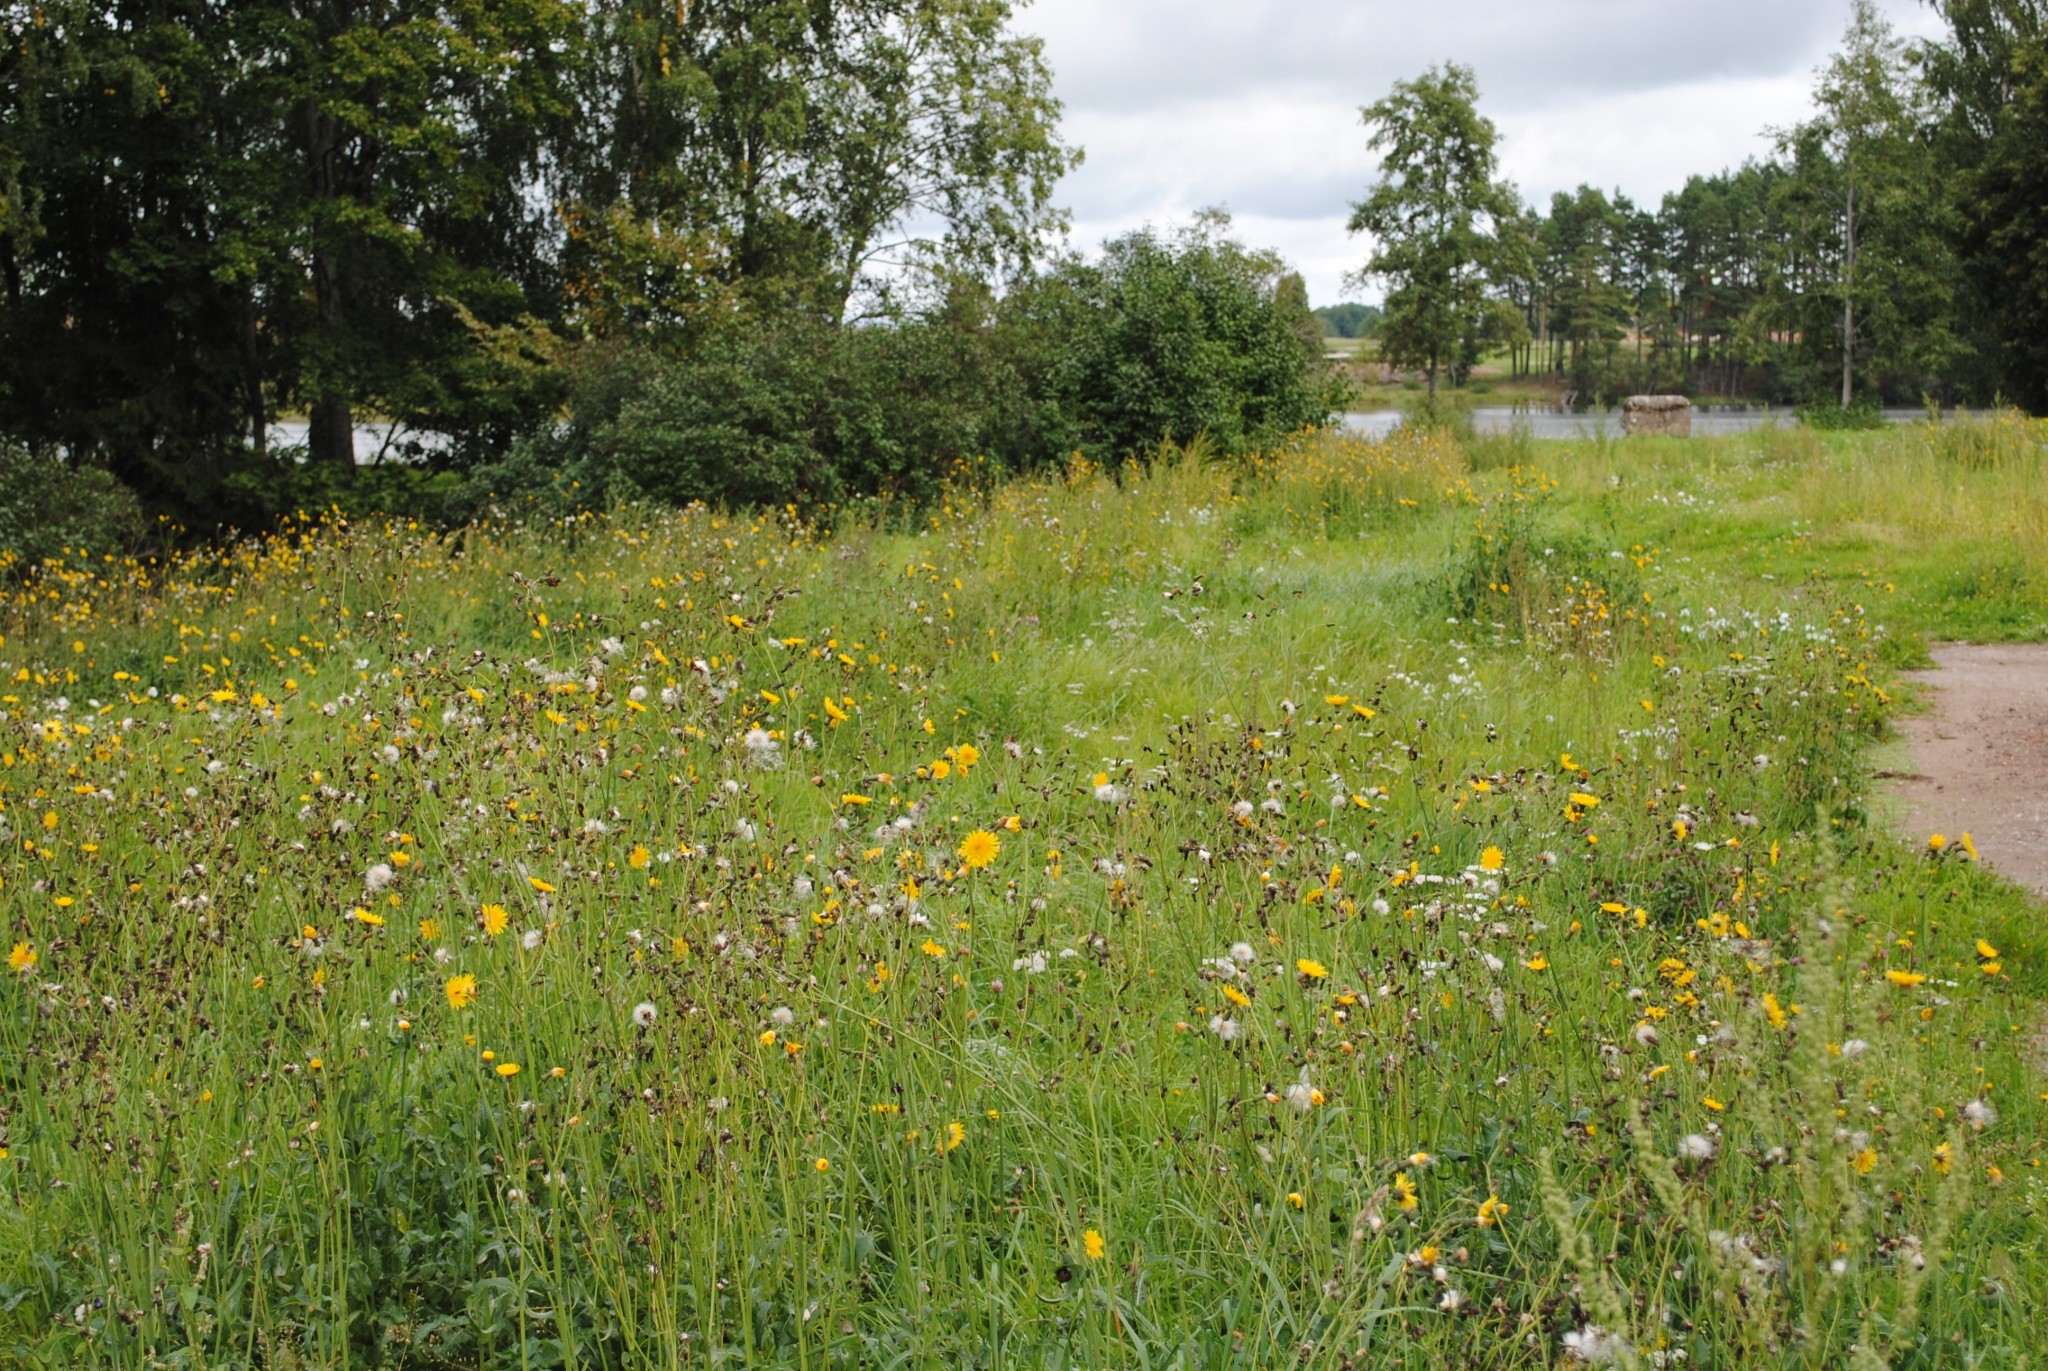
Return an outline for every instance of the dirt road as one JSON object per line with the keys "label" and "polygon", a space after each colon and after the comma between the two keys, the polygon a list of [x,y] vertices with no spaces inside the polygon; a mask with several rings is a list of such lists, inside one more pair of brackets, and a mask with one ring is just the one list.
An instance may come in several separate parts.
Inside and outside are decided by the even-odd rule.
{"label": "dirt road", "polygon": [[1910,746],[1911,772],[1889,780],[1906,832],[1920,839],[1937,832],[1954,839],[1967,831],[1986,865],[2048,899],[2048,645],[1942,644],[1931,648],[1939,668],[1906,676],[1931,688],[1932,713],[1903,718],[1898,723]]}

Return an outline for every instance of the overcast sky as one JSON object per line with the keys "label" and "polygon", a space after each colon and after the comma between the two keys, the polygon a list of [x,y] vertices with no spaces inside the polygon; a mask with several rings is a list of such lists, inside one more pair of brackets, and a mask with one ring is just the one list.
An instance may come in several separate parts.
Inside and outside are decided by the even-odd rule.
{"label": "overcast sky", "polygon": [[[1536,204],[1585,181],[1653,204],[1693,172],[1708,173],[1769,151],[1764,129],[1800,121],[1808,113],[1814,70],[1835,47],[1847,20],[1849,0],[1725,0],[1710,6],[1676,0],[1065,0],[1034,0],[1019,13],[1017,28],[1044,37],[1069,141],[1084,148],[1087,161],[1061,184],[1059,199],[1074,215],[1073,245],[1090,249],[1105,237],[1147,223],[1166,227],[1203,207],[1224,205],[1249,244],[1279,249],[1302,270],[1317,305],[1349,297],[1341,280],[1365,255],[1343,224],[1375,171],[1358,109],[1431,64],[1451,59],[1475,68],[1483,110],[1500,128],[1502,170]],[[1878,0],[1904,34],[1936,34],[1940,26],[1917,0]]]}

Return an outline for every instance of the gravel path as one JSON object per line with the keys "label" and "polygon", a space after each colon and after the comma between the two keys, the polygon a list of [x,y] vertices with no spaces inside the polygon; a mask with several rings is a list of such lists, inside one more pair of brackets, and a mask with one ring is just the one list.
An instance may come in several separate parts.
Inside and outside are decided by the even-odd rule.
{"label": "gravel path", "polygon": [[1985,864],[2048,899],[2048,645],[1940,644],[1931,648],[1938,669],[1905,674],[1931,688],[1932,712],[1898,720],[1910,748],[1912,771],[1888,778],[1906,832],[1919,839],[1938,832],[1954,839],[1968,831]]}

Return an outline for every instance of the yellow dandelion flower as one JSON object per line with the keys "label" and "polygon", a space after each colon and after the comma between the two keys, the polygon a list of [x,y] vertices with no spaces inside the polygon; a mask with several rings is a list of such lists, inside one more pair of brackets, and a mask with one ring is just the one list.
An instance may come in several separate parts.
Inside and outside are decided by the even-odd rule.
{"label": "yellow dandelion flower", "polygon": [[1419,1202],[1416,1189],[1405,1172],[1396,1172],[1391,1183],[1398,1209],[1405,1211],[1413,1211],[1418,1208]]}
{"label": "yellow dandelion flower", "polygon": [[1482,869],[1491,872],[1500,871],[1504,865],[1504,853],[1500,847],[1489,845],[1482,852],[1478,863]]}
{"label": "yellow dandelion flower", "polygon": [[1878,1160],[1878,1156],[1872,1148],[1867,1146],[1850,1158],[1850,1164],[1859,1174],[1867,1175],[1876,1167]]}
{"label": "yellow dandelion flower", "polygon": [[1286,1197],[1288,1203],[1297,1210],[1305,1208],[1305,1197],[1299,1192],[1289,1192]]}
{"label": "yellow dandelion flower", "polygon": [[817,1157],[813,1163],[814,1170],[821,1174],[827,1172],[831,1169],[831,1164],[830,1160],[824,1157]]}
{"label": "yellow dandelion flower", "polygon": [[645,845],[636,845],[629,853],[627,858],[629,866],[636,870],[645,869],[650,863],[653,855]]}
{"label": "yellow dandelion flower", "polygon": [[465,973],[450,977],[445,984],[444,991],[451,1009],[460,1010],[474,1002],[477,997],[477,982],[474,975]]}
{"label": "yellow dandelion flower", "polygon": [[1320,962],[1313,959],[1303,958],[1296,961],[1297,970],[1302,977],[1312,980],[1326,979],[1329,974],[1327,967]]}
{"label": "yellow dandelion flower", "polygon": [[1549,963],[1545,957],[1540,954],[1534,958],[1523,963],[1526,968],[1532,971],[1540,972],[1548,969]]}
{"label": "yellow dandelion flower", "polygon": [[540,878],[528,876],[528,883],[533,890],[542,894],[549,894],[556,893],[556,887],[550,883]]}
{"label": "yellow dandelion flower", "polygon": [[1932,852],[1938,853],[1946,849],[1948,842],[1946,836],[1940,833],[1933,833],[1927,840],[1927,847]]}
{"label": "yellow dandelion flower", "polygon": [[1998,959],[2001,955],[2000,951],[1986,940],[1980,938],[1975,941],[1975,950],[1980,958],[1992,960]]}
{"label": "yellow dandelion flower", "polygon": [[1725,1103],[1713,1097],[1709,1096],[1702,1098],[1701,1104],[1711,1112],[1724,1112],[1727,1107]]}
{"label": "yellow dandelion flower", "polygon": [[942,958],[946,956],[946,948],[932,939],[928,938],[922,944],[920,949],[925,955],[935,958]]}
{"label": "yellow dandelion flower", "polygon": [[495,938],[503,933],[508,925],[509,917],[507,910],[501,905],[493,903],[482,906],[479,917],[484,932],[487,936]]}
{"label": "yellow dandelion flower", "polygon": [[1490,1193],[1488,1198],[1482,1202],[1478,1210],[1477,1221],[1480,1227],[1493,1226],[1508,1215],[1510,1208],[1497,1194]]}
{"label": "yellow dandelion flower", "polygon": [[1089,1228],[1083,1234],[1084,1253],[1089,1261],[1101,1261],[1106,1255],[1106,1245],[1103,1237],[1097,1229]]}
{"label": "yellow dandelion flower", "polygon": [[1251,1003],[1250,997],[1234,986],[1226,984],[1222,988],[1223,995],[1229,1002],[1241,1008],[1249,1007]]}
{"label": "yellow dandelion flower", "polygon": [[1923,973],[1895,970],[1889,970],[1885,974],[1887,980],[1893,985],[1905,988],[1916,986],[1926,981],[1927,976]]}
{"label": "yellow dandelion flower", "polygon": [[958,854],[965,865],[971,869],[979,869],[989,866],[999,854],[1001,843],[996,834],[984,829],[976,829],[968,834],[959,845]]}
{"label": "yellow dandelion flower", "polygon": [[945,1153],[949,1153],[959,1147],[964,1140],[965,1132],[964,1125],[958,1121],[952,1121],[947,1124],[944,1138],[940,1146],[940,1150]]}
{"label": "yellow dandelion flower", "polygon": [[509,1062],[500,1062],[494,1068],[496,1074],[502,1078],[509,1078],[518,1075],[521,1069],[519,1063]]}
{"label": "yellow dandelion flower", "polygon": [[977,764],[980,759],[979,749],[970,743],[959,745],[954,751],[953,760],[963,772]]}
{"label": "yellow dandelion flower", "polygon": [[1945,1175],[1949,1174],[1952,1162],[1953,1148],[1951,1143],[1943,1142],[1935,1147],[1930,1159],[1932,1167],[1938,1174]]}
{"label": "yellow dandelion flower", "polygon": [[24,974],[32,970],[37,964],[38,956],[32,945],[25,941],[14,943],[8,958],[8,965],[12,971]]}

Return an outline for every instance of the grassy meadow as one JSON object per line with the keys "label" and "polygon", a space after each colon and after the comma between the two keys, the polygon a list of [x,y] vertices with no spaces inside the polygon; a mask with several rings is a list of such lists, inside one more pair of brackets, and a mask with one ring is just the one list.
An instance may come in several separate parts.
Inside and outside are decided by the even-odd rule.
{"label": "grassy meadow", "polygon": [[1166,453],[1150,470],[959,485],[942,509],[849,511],[830,530],[781,516],[638,512],[457,530],[313,518],[292,534],[159,566],[79,557],[11,584],[0,612],[0,1366],[123,1368],[2035,1366],[2048,1281],[2041,1017],[2048,949],[2038,906],[1973,863],[1964,835],[1894,837],[1872,821],[1869,762],[1928,638],[2048,635],[2048,425],[2007,418],[1944,428],[1669,441],[1309,435],[1250,465]]}

